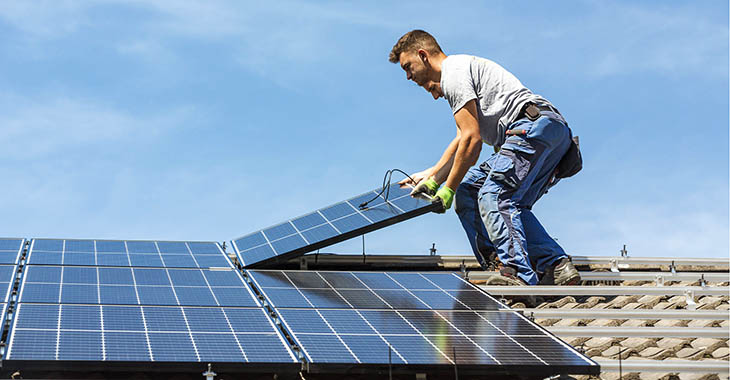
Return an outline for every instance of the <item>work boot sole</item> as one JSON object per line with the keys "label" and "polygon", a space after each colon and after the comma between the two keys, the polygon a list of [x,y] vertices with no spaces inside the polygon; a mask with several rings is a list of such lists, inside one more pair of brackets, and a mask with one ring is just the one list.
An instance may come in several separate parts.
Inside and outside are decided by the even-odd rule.
{"label": "work boot sole", "polygon": [[575,276],[573,276],[564,281],[556,283],[557,285],[562,286],[568,286],[579,285],[581,281],[581,279],[580,275],[576,273]]}

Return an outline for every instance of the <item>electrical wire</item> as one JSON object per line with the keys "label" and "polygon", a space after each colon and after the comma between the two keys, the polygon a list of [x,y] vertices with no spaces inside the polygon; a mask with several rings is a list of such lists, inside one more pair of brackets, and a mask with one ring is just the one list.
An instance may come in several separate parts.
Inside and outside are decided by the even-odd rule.
{"label": "electrical wire", "polygon": [[383,182],[380,192],[373,198],[366,202],[361,203],[359,206],[360,210],[367,208],[367,205],[377,199],[385,192],[385,196],[384,198],[386,202],[388,201],[390,186],[385,186],[390,184],[391,179],[394,172],[398,172],[406,176],[411,182],[416,183],[411,176],[405,172],[399,169],[395,168],[396,169],[387,170],[384,175]]}

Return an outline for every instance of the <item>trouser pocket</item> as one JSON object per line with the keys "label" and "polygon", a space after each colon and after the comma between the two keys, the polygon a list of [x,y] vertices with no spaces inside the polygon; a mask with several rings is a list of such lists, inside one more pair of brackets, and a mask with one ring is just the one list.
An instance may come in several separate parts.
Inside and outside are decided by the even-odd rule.
{"label": "trouser pocket", "polygon": [[485,162],[491,169],[489,173],[489,179],[507,191],[516,191],[521,185],[527,176],[529,172],[531,165],[530,159],[532,155],[524,152],[508,150],[503,148],[491,158]]}

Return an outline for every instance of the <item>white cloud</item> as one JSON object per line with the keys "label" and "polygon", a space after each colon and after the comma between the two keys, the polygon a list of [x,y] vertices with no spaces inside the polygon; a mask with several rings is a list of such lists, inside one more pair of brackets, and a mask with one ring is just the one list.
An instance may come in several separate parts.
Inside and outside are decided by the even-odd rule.
{"label": "white cloud", "polygon": [[129,140],[148,141],[155,138],[168,129],[178,125],[184,120],[189,120],[193,114],[190,109],[185,107],[169,110],[164,110],[154,115],[137,115],[86,99],[61,96],[53,98],[25,98],[12,95],[0,94],[0,136],[1,156],[20,158],[33,158],[63,151],[70,151],[79,146],[88,146],[99,143],[112,144]]}

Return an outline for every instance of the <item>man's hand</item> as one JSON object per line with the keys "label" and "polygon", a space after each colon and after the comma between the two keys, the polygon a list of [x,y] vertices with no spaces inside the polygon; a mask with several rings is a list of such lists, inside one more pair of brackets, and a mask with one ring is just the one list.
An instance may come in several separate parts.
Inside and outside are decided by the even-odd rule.
{"label": "man's hand", "polygon": [[454,191],[450,188],[446,186],[444,186],[435,193],[434,201],[437,201],[441,203],[442,208],[435,211],[438,213],[444,213],[451,207],[453,200],[454,195]]}
{"label": "man's hand", "polygon": [[413,189],[410,194],[413,198],[421,194],[426,194],[433,197],[436,193],[440,185],[437,183],[433,177],[428,178],[428,179],[420,181]]}
{"label": "man's hand", "polygon": [[420,172],[411,175],[410,178],[406,178],[398,182],[401,188],[408,187],[406,186],[411,186],[415,187],[421,181],[429,176],[431,169],[431,167]]}

